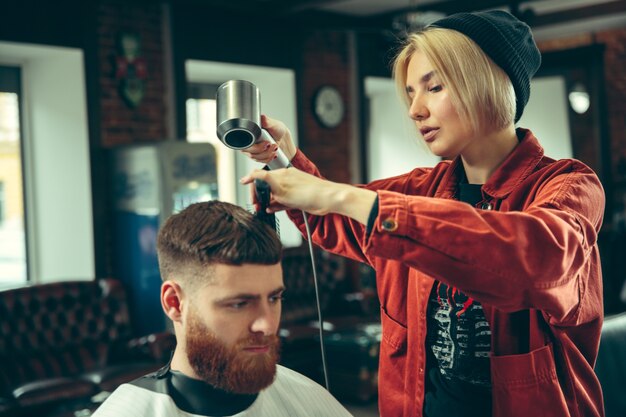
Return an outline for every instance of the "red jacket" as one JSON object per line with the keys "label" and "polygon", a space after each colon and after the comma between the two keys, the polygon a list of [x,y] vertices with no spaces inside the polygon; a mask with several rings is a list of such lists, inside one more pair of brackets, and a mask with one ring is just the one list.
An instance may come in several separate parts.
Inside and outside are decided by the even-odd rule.
{"label": "red jacket", "polygon": [[[367,263],[376,270],[383,333],[379,365],[379,407],[383,417],[422,416],[424,398],[426,314],[427,304],[433,281],[438,280],[455,287],[482,304],[492,334],[491,372],[493,392],[493,416],[590,417],[604,415],[601,388],[593,370],[599,344],[603,310],[600,258],[596,241],[602,221],[605,200],[602,186],[593,171],[579,161],[569,159],[556,161],[545,156],[532,132],[521,129],[524,138],[482,187],[484,200],[475,207],[455,200],[455,192],[463,169],[459,159],[442,162],[433,168],[418,168],[407,174],[376,181],[364,186],[378,192],[379,210],[373,230],[367,236],[363,224],[337,215],[309,216],[314,242],[329,251]],[[298,168],[319,176],[317,168],[299,151],[291,163]],[[304,231],[301,212],[294,210],[288,212],[292,220]]]}

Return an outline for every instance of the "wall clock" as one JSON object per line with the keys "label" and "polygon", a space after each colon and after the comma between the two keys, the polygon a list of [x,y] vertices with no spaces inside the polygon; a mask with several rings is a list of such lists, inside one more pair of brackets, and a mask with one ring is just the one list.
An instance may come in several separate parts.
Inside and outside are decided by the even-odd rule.
{"label": "wall clock", "polygon": [[316,93],[314,97],[313,109],[316,117],[323,126],[329,128],[333,128],[339,125],[343,119],[345,110],[342,97],[339,91],[334,87],[326,85],[328,86],[322,86]]}

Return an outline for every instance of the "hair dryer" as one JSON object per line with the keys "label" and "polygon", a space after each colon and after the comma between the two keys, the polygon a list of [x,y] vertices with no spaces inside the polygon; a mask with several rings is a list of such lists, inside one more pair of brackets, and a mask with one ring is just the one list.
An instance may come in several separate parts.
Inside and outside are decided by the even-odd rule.
{"label": "hair dryer", "polygon": [[[242,150],[262,141],[276,143],[269,133],[261,127],[260,94],[258,89],[253,83],[243,80],[229,80],[218,87],[216,95],[217,121],[217,135],[221,142],[233,149]],[[270,169],[286,168],[292,165],[279,147],[277,157],[267,164]]]}

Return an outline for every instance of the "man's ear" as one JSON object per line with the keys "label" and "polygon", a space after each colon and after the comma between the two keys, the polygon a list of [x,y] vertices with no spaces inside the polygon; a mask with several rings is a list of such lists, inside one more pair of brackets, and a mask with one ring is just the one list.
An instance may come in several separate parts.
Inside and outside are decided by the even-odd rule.
{"label": "man's ear", "polygon": [[161,296],[160,296],[162,307],[166,315],[174,322],[181,322],[182,311],[181,309],[183,296],[183,291],[179,284],[175,281],[167,280],[161,285]]}

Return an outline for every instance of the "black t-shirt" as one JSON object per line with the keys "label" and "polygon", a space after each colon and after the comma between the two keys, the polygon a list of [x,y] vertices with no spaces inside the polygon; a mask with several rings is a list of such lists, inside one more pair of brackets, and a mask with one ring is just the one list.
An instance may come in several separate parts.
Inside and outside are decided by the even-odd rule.
{"label": "black t-shirt", "polygon": [[[424,409],[426,417],[488,417],[492,415],[489,354],[491,347],[491,332],[481,304],[460,291],[441,282],[435,282],[429,298],[428,307],[426,351],[428,356],[428,373]],[[463,201],[475,206],[483,200],[480,185],[460,183],[459,200]]]}

